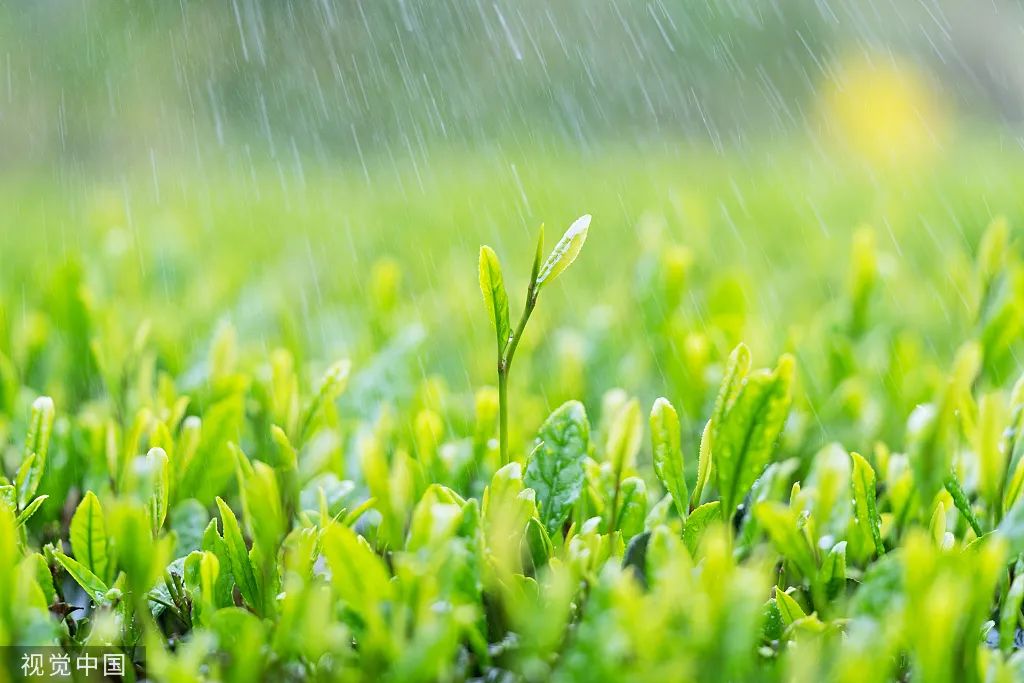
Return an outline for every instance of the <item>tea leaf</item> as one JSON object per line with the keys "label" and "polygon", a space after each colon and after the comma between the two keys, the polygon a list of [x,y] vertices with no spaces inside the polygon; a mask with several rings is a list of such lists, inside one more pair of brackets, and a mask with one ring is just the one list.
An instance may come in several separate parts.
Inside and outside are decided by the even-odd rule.
{"label": "tea leaf", "polygon": [[24,508],[35,495],[45,469],[55,414],[53,399],[47,396],[40,396],[32,404],[30,415],[29,429],[24,451],[25,459],[17,478],[18,502],[20,508]]}
{"label": "tea leaf", "polygon": [[378,608],[392,597],[392,589],[387,570],[380,558],[375,555],[365,542],[349,528],[333,524],[324,534],[323,553],[332,571],[332,583],[338,595],[366,618],[376,620]]}
{"label": "tea leaf", "polygon": [[537,439],[538,443],[528,464],[524,477],[524,484],[536,491],[540,519],[550,534],[559,533],[561,527],[580,495],[584,482],[583,464],[589,449],[590,427],[583,404],[571,400],[561,406],[553,412],[540,428]]}
{"label": "tea leaf", "polygon": [[655,472],[665,488],[671,495],[680,516],[685,518],[687,512],[688,496],[682,450],[680,443],[680,427],[677,413],[669,401],[663,397],[655,401],[650,417],[653,457]]}
{"label": "tea leaf", "polygon": [[554,555],[554,548],[550,537],[542,522],[532,517],[528,521],[524,539],[525,549],[529,556],[532,567],[536,571],[547,565],[549,560]]}
{"label": "tea leaf", "polygon": [[860,454],[851,451],[850,456],[853,462],[853,469],[851,481],[855,512],[856,523],[866,538],[870,539],[873,544],[876,554],[880,556],[885,552],[880,533],[880,521],[876,503],[876,481],[874,469]]}
{"label": "tea leaf", "polygon": [[343,359],[330,366],[326,372],[314,397],[310,402],[305,411],[301,420],[298,435],[299,442],[304,442],[317,416],[324,407],[333,402],[345,391],[351,371],[351,361]]}
{"label": "tea leaf", "polygon": [[153,491],[149,502],[151,523],[154,535],[162,528],[167,516],[169,491],[168,458],[166,452],[161,448],[152,448],[147,455],[147,459],[153,480]]}
{"label": "tea leaf", "polygon": [[787,506],[773,501],[763,501],[754,506],[754,514],[759,524],[764,528],[776,549],[783,557],[793,563],[805,577],[814,578],[817,574],[817,563],[814,550],[809,543],[807,538],[800,530],[797,514]]}
{"label": "tea leaf", "polygon": [[644,530],[644,523],[647,512],[647,494],[646,485],[643,480],[638,477],[629,477],[622,481],[621,490],[621,509],[617,522],[617,527],[621,532],[624,540],[630,539]]}
{"label": "tea leaf", "polygon": [[106,584],[87,568],[78,562],[60,552],[54,552],[53,556],[61,566],[65,569],[75,582],[79,584],[94,601],[99,601],[104,594],[109,590]]}
{"label": "tea leaf", "polygon": [[539,271],[537,281],[538,287],[551,282],[575,261],[586,239],[592,216],[588,214],[580,217],[570,226],[556,245]]}
{"label": "tea leaf", "polygon": [[776,442],[780,435],[789,411],[794,370],[794,360],[789,356],[783,356],[774,372],[758,371],[748,376],[743,382],[731,406],[726,410],[712,443],[718,478],[718,486],[726,516],[731,517],[740,501],[769,462]]}
{"label": "tea leaf", "polygon": [[642,418],[638,401],[632,399],[618,410],[612,423],[608,436],[606,447],[606,458],[610,465],[616,481],[621,480],[623,473],[632,468],[643,439],[643,429]]}
{"label": "tea leaf", "polygon": [[70,542],[75,558],[93,573],[101,577],[107,576],[108,562],[108,541],[105,521],[100,502],[93,492],[89,491],[85,495],[73,515],[70,526]]}
{"label": "tea leaf", "polygon": [[683,532],[684,544],[691,555],[695,555],[705,530],[714,522],[721,518],[721,501],[713,501],[695,508],[686,519]]}
{"label": "tea leaf", "polygon": [[980,537],[985,534],[980,523],[955,473],[950,472],[945,481],[945,487],[952,497],[955,506],[969,524],[976,536]]}
{"label": "tea leaf", "polygon": [[1012,581],[1002,605],[999,620],[999,646],[1006,652],[1013,647],[1019,624],[1021,620],[1020,613],[1021,604],[1024,599],[1024,575],[1017,575]]}
{"label": "tea leaf", "polygon": [[479,267],[479,279],[480,287],[491,321],[496,333],[498,352],[499,356],[503,355],[511,337],[511,329],[508,299],[504,284],[500,263],[494,251],[489,246],[482,246],[480,250]]}
{"label": "tea leaf", "polygon": [[690,501],[690,510],[699,507],[705,487],[711,476],[712,464],[711,444],[712,444],[714,426],[713,421],[709,419],[705,424],[701,437],[699,447],[697,477]]}
{"label": "tea leaf", "polygon": [[220,513],[224,531],[223,537],[232,574],[244,600],[252,608],[258,610],[262,609],[262,602],[255,574],[241,531],[234,513],[221,498],[217,496],[215,500]]}
{"label": "tea leaf", "polygon": [[781,615],[784,627],[788,627],[799,620],[804,618],[808,615],[793,598],[787,592],[776,589],[775,596],[779,612]]}
{"label": "tea leaf", "polygon": [[47,495],[41,495],[32,500],[17,516],[16,521],[19,526],[23,525],[30,519],[49,496]]}

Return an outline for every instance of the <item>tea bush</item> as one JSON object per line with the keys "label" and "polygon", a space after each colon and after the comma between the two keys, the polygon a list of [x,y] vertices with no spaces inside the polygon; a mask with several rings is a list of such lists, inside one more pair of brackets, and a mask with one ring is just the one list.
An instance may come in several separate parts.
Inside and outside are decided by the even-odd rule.
{"label": "tea bush", "polygon": [[[203,209],[176,202],[132,208],[114,195],[95,196],[80,233],[57,248],[55,223],[37,214],[38,234],[7,232],[2,241],[11,265],[0,287],[0,645],[116,646],[136,663],[128,676],[155,680],[636,681],[686,680],[997,681],[1023,679],[1024,521],[1024,386],[1019,359],[1024,321],[1024,269],[1014,228],[1023,208],[1011,182],[992,181],[982,196],[951,167],[940,166],[889,194],[856,169],[840,184],[817,182],[814,168],[780,178],[775,162],[740,173],[709,158],[701,178],[679,175],[668,158],[640,167],[606,160],[584,181],[556,163],[524,173],[509,190],[482,188],[501,174],[462,170],[422,195],[410,194],[408,216],[356,188],[339,190],[352,201],[302,199],[304,227],[280,235],[244,218],[247,189],[226,184],[223,196]],[[535,197],[538,208],[593,212],[575,222],[552,250],[492,227],[516,215],[501,204],[511,195]],[[629,195],[647,213],[624,215],[610,186],[671,177],[672,192]],[[329,214],[341,202],[352,217],[349,242],[331,232]],[[533,263],[520,301],[516,267]],[[984,164],[973,170],[990,180],[1006,167]],[[269,193],[258,201],[280,208],[288,197]],[[9,672],[17,672],[16,650],[4,650]],[[479,212],[478,197],[493,198],[494,212]],[[524,308],[513,328],[512,305]]]}

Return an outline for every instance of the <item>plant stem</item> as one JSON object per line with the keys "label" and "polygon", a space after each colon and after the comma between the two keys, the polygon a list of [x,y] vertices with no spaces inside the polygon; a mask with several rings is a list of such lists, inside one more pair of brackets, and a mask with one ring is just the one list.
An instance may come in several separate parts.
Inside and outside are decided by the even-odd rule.
{"label": "plant stem", "polygon": [[527,323],[536,305],[538,291],[535,282],[531,281],[528,291],[526,304],[516,329],[512,335],[503,355],[499,353],[498,368],[499,414],[499,433],[500,465],[504,466],[510,462],[508,448],[508,377],[513,357],[524,332]]}
{"label": "plant stem", "polygon": [[503,363],[499,363],[498,372],[499,416],[499,436],[500,458],[500,465],[503,466],[509,463],[508,451],[507,378],[507,373]]}

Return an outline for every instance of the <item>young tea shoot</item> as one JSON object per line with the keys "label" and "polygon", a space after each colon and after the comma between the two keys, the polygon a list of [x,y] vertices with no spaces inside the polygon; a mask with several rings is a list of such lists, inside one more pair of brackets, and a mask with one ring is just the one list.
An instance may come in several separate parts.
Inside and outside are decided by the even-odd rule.
{"label": "young tea shoot", "polygon": [[499,439],[500,461],[502,467],[509,462],[508,427],[508,382],[514,356],[544,286],[553,281],[575,261],[586,240],[592,216],[586,214],[575,220],[563,235],[549,255],[543,261],[544,243],[544,228],[541,226],[522,313],[515,328],[511,327],[509,301],[498,256],[490,246],[481,246],[479,257],[479,284],[496,337],[497,375],[499,398]]}

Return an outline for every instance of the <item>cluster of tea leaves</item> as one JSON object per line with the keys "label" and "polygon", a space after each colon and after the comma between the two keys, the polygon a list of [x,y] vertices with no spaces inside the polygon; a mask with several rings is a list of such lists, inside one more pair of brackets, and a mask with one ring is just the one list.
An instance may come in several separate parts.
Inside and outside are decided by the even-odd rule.
{"label": "cluster of tea leaves", "polygon": [[[282,343],[267,345],[226,322],[195,339],[187,327],[218,294],[208,291],[173,300],[181,315],[134,326],[126,272],[73,261],[37,278],[46,291],[26,308],[7,295],[0,327],[0,644],[114,645],[135,659],[135,676],[167,681],[340,680],[451,681],[874,680],[1017,680],[1023,677],[1024,523],[1024,381],[1016,383],[1024,318],[1024,268],[1010,223],[996,219],[974,246],[961,245],[945,273],[964,312],[934,321],[950,351],[915,329],[880,293],[905,255],[879,246],[881,233],[865,227],[833,251],[843,282],[815,315],[796,314],[780,344],[765,329],[780,328],[746,309],[743,278],[718,274],[708,287],[685,233],[647,227],[639,234],[603,221],[599,206],[580,262],[558,282],[583,278],[573,297],[595,288],[574,329],[555,330],[543,320],[527,331],[509,382],[509,463],[501,464],[498,393],[493,374],[493,330],[475,280],[476,247],[458,252],[468,277],[437,287],[439,298],[470,309],[479,327],[448,360],[474,379],[468,392],[458,390],[459,372],[407,371],[433,356],[418,357],[400,280],[403,262],[385,259],[366,265],[362,333],[344,358],[322,358],[294,340],[309,332],[283,323]],[[599,289],[586,273],[607,275],[617,267],[631,274],[629,304]],[[605,260],[628,235],[647,244],[627,267]],[[941,295],[920,283],[911,302]],[[440,332],[428,320],[428,339],[460,339]],[[795,261],[785,277],[800,279]]]}

